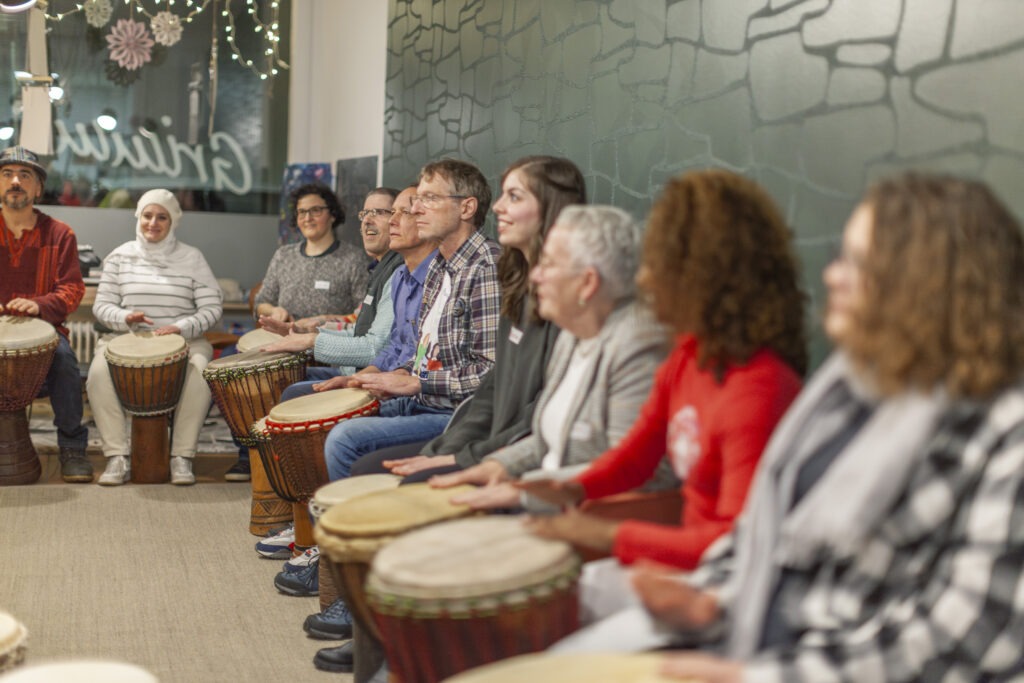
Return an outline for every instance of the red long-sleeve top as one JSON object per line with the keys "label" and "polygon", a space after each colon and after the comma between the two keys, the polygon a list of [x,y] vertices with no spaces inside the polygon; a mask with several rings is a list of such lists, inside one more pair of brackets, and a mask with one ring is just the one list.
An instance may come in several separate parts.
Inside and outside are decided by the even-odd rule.
{"label": "red long-sleeve top", "polygon": [[36,223],[34,228],[23,233],[20,239],[16,239],[0,213],[0,265],[3,269],[0,275],[0,302],[5,304],[15,298],[31,299],[38,304],[40,311],[39,317],[55,326],[61,334],[67,336],[68,332],[63,324],[69,314],[77,309],[85,292],[79,264],[76,236],[69,226],[35,209]]}
{"label": "red long-sleeve top", "polygon": [[634,489],[647,481],[664,454],[668,454],[677,476],[682,480],[683,511],[680,527],[630,520],[620,523],[613,547],[614,556],[627,565],[642,557],[684,569],[695,568],[703,551],[719,536],[729,531],[741,510],[760,456],[773,429],[801,388],[801,378],[772,351],[760,350],[745,365],[729,367],[720,383],[711,371],[698,368],[698,341],[691,335],[680,335],[672,352],[658,370],[652,391],[632,428],[616,447],[603,454],[578,479],[589,498],[598,498]]}

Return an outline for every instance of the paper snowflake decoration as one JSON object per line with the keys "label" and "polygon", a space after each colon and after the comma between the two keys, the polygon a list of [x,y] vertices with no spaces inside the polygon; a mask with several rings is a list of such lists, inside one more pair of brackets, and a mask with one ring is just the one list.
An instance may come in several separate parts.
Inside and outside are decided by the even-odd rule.
{"label": "paper snowflake decoration", "polygon": [[155,44],[144,23],[126,19],[119,19],[106,37],[109,48],[109,58],[123,68],[129,70],[136,70],[140,68],[151,59],[151,50]]}
{"label": "paper snowflake decoration", "polygon": [[113,9],[112,8],[111,0],[86,0],[83,6],[87,22],[91,26],[98,28],[105,26],[111,19]]}
{"label": "paper snowflake decoration", "polygon": [[176,15],[168,11],[161,11],[153,16],[150,23],[150,27],[157,43],[167,46],[171,46],[179,42],[181,38],[183,30],[180,18]]}

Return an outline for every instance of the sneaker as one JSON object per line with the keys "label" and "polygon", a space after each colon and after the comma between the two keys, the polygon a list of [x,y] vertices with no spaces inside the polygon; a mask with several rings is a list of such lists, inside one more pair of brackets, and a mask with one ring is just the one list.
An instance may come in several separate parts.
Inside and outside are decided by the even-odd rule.
{"label": "sneaker", "polygon": [[91,483],[94,473],[92,465],[86,457],[85,450],[69,448],[61,448],[59,457],[61,465],[61,472],[63,481],[70,483]]}
{"label": "sneaker", "polygon": [[128,481],[130,476],[130,461],[128,456],[121,455],[108,457],[105,469],[102,475],[99,477],[98,484],[106,486],[116,486],[121,485]]}
{"label": "sneaker", "polygon": [[181,486],[195,484],[195,477],[192,470],[192,459],[180,456],[172,456],[170,460],[171,478],[171,484]]}
{"label": "sneaker", "polygon": [[261,540],[256,543],[255,549],[258,554],[269,559],[287,559],[292,557],[295,540],[294,525],[289,525],[283,529],[270,533]]}
{"label": "sneaker", "polygon": [[320,553],[318,546],[313,546],[297,556],[293,557],[283,564],[282,571],[286,573],[295,573],[303,570],[313,563],[318,561]]}
{"label": "sneaker", "polygon": [[331,648],[325,648],[318,651],[314,657],[313,663],[317,669],[337,673],[354,673],[354,646],[352,641],[351,641],[340,646]]}
{"label": "sneaker", "polygon": [[297,572],[279,572],[274,579],[274,585],[280,592],[290,595],[299,597],[314,596],[318,595],[318,561]]}
{"label": "sneaker", "polygon": [[250,464],[248,460],[239,459],[235,464],[230,467],[224,475],[224,480],[232,482],[247,482],[251,480]]}
{"label": "sneaker", "polygon": [[339,598],[333,602],[322,612],[310,615],[304,620],[303,629],[311,638],[322,640],[343,640],[352,638],[352,616],[343,599]]}

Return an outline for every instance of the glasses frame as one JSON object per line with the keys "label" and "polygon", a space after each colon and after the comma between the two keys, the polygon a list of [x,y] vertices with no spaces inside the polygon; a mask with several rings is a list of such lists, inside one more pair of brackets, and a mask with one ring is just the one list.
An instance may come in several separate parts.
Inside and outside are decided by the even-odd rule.
{"label": "glasses frame", "polygon": [[386,216],[391,217],[394,213],[394,209],[375,208],[373,209],[365,209],[358,212],[357,216],[360,221],[364,221],[369,216]]}
{"label": "glasses frame", "polygon": [[414,195],[410,198],[412,207],[419,203],[426,208],[431,209],[436,209],[444,199],[454,199],[460,201],[470,198],[468,195],[437,195],[432,193],[428,193],[424,195]]}
{"label": "glasses frame", "polygon": [[321,206],[310,207],[306,209],[297,209],[295,213],[297,221],[301,221],[307,216],[314,218],[314,219],[319,218],[326,212],[330,212],[330,208],[326,204]]}

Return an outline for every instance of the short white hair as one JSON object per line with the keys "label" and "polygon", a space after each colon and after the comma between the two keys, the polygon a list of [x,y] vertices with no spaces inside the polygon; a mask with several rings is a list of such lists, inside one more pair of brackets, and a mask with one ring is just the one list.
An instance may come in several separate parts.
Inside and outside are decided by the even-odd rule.
{"label": "short white hair", "polygon": [[573,266],[582,269],[593,267],[597,272],[607,295],[616,301],[633,297],[635,290],[635,277],[638,265],[642,231],[636,221],[626,212],[616,207],[604,205],[571,205],[562,210],[554,226],[568,235],[568,248]]}

